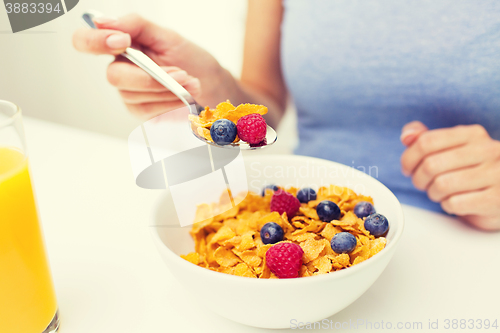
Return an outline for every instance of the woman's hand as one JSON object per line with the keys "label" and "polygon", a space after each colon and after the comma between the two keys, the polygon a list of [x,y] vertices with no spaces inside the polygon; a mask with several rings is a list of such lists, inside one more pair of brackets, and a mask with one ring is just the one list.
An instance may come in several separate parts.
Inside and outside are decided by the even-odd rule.
{"label": "woman's hand", "polygon": [[485,230],[500,230],[500,141],[493,140],[481,125],[464,125],[448,128],[429,130],[420,122],[415,121],[405,125],[402,130],[401,141],[408,147],[401,157],[402,171],[405,175],[410,176],[416,188],[426,191],[431,200],[440,203],[443,210],[450,214],[455,214],[476,227]]}
{"label": "woman's hand", "polygon": [[[224,87],[220,84],[221,76],[229,75],[209,53],[171,30],[160,27],[136,15],[129,15],[118,19],[114,19],[101,17],[94,20],[99,30],[82,28],[75,32],[73,38],[73,46],[80,51],[95,54],[106,54],[117,55],[133,44],[149,56],[193,95],[201,105],[207,105],[214,106],[229,97],[224,96]],[[151,118],[159,114],[185,106],[177,97],[138,67],[119,56],[115,61],[110,64],[107,71],[108,81],[119,90],[120,94],[128,109],[133,113]]]}
{"label": "woman's hand", "polygon": [[[142,50],[189,91],[200,105],[213,108],[219,103],[229,99],[235,106],[244,103],[261,104],[267,106],[269,111],[265,118],[270,126],[276,126],[284,113],[287,102],[287,93],[281,72],[280,55],[280,31],[283,8],[281,0],[251,0],[248,5],[243,68],[240,80],[236,80],[227,70],[223,68],[211,54],[181,36],[173,30],[163,28],[134,14],[117,19],[100,17],[93,20],[100,29],[80,29],[73,34],[73,44],[77,50],[89,53],[118,55],[131,45]],[[131,112],[151,118],[162,113],[184,106],[173,94],[139,68],[121,57],[117,57],[115,61],[109,65],[107,73],[108,81],[118,89],[126,105]]]}

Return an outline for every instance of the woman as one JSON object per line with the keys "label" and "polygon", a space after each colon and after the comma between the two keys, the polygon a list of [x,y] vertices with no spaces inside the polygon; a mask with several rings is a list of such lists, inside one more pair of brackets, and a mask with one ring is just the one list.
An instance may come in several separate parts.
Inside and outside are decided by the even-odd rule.
{"label": "woman", "polygon": [[[500,33],[497,27],[500,14],[500,3],[491,0],[482,2],[445,0],[433,1],[373,1],[369,2],[314,0],[249,0],[242,75],[240,80],[235,79],[210,54],[171,30],[163,28],[136,15],[125,16],[119,19],[96,18],[100,30],[80,29],[74,35],[73,44],[79,51],[97,54],[119,54],[133,42],[182,84],[201,104],[213,106],[229,98],[233,104],[256,103],[269,106],[268,123],[276,127],[284,112],[289,93],[297,106],[300,143],[295,153],[329,159],[366,170],[389,187],[402,202],[457,215],[475,227],[486,230],[500,230],[500,78]],[[150,117],[183,106],[178,99],[136,66],[117,58],[108,68],[108,79],[119,91],[129,111]]]}

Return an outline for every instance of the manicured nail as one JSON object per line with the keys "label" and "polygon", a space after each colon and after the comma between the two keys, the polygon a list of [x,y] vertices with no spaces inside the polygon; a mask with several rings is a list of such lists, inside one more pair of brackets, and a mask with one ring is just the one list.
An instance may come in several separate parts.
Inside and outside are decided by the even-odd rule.
{"label": "manicured nail", "polygon": [[412,145],[417,139],[418,138],[418,134],[416,133],[412,133],[410,134],[405,136],[401,138],[401,143],[402,141],[403,145],[408,146]]}
{"label": "manicured nail", "polygon": [[420,132],[416,129],[409,128],[404,130],[403,131],[400,137],[400,141],[406,146],[408,146],[412,144],[416,139],[418,136],[418,132]]}
{"label": "manicured nail", "polygon": [[400,137],[401,141],[402,141],[408,136],[417,132],[417,130],[413,128],[408,128],[403,130]]}
{"label": "manicured nail", "polygon": [[115,22],[119,19],[115,17],[111,17],[103,16],[101,17],[97,17],[92,20],[95,22],[95,23],[103,25],[104,24],[110,24]]}
{"label": "manicured nail", "polygon": [[184,81],[187,77],[188,76],[186,71],[180,70],[182,71],[176,71],[168,74],[175,80],[179,82],[180,81]]}
{"label": "manicured nail", "polygon": [[198,78],[193,78],[184,84],[184,87],[188,90],[193,89],[191,90],[199,89],[200,85],[201,86],[200,82]]}
{"label": "manicured nail", "polygon": [[106,43],[109,48],[114,49],[124,49],[130,46],[131,44],[131,38],[129,34],[113,34],[106,39]]}

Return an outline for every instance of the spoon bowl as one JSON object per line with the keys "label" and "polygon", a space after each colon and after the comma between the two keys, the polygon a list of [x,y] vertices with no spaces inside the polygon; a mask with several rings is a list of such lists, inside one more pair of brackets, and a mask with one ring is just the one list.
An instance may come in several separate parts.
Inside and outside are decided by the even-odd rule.
{"label": "spoon bowl", "polygon": [[196,137],[210,145],[215,146],[219,148],[232,149],[251,150],[255,150],[264,148],[275,143],[277,139],[277,135],[275,130],[271,126],[267,125],[266,137],[261,143],[257,144],[250,144],[246,142],[240,140],[239,142],[226,145],[219,145],[211,141],[207,140],[203,137],[198,134],[196,129],[192,126],[191,130]]}

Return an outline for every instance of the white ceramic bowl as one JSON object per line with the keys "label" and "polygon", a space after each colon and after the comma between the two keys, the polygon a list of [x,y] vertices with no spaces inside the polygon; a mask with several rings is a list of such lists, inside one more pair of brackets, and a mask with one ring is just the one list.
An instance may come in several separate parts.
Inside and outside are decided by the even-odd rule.
{"label": "white ceramic bowl", "polygon": [[290,328],[292,323],[319,321],[340,311],[360,297],[375,281],[386,267],[393,255],[403,230],[404,218],[400,204],[392,192],[377,180],[353,168],[329,161],[307,157],[270,155],[270,156],[245,157],[245,164],[249,182],[249,190],[259,191],[264,185],[273,183],[281,186],[312,187],[333,184],[348,186],[357,191],[373,197],[376,210],[388,218],[391,227],[387,236],[388,242],[386,248],[373,257],[355,266],[339,271],[312,277],[278,280],[256,279],[234,276],[211,271],[191,264],[178,256],[193,251],[194,244],[188,232],[190,227],[179,227],[171,196],[168,192],[159,203],[154,217],[153,238],[162,258],[171,272],[192,296],[193,300],[225,318],[247,325],[265,328]]}

